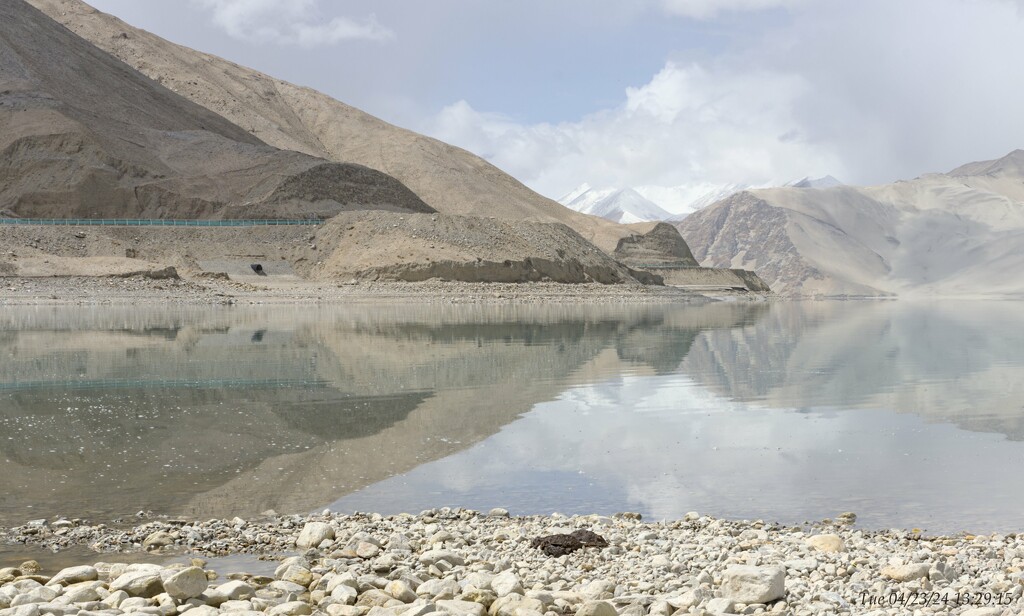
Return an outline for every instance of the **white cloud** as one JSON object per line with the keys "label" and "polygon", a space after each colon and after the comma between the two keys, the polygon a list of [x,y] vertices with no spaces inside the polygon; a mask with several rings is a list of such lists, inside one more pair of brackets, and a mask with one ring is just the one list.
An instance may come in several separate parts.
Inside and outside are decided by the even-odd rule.
{"label": "white cloud", "polygon": [[796,100],[806,95],[809,85],[799,76],[767,71],[712,69],[696,64],[681,66],[670,62],[644,86],[626,89],[621,105],[586,116],[579,121],[556,124],[522,125],[502,115],[477,111],[464,100],[444,108],[427,129],[435,136],[475,152],[547,196],[557,197],[584,181],[601,184],[640,185],[646,184],[675,185],[700,182],[757,184],[830,173],[842,177],[845,170],[829,147],[806,140],[801,124],[793,113]]}
{"label": "white cloud", "polygon": [[270,43],[282,45],[294,45],[307,48],[330,45],[347,40],[384,40],[393,37],[393,32],[379,24],[372,15],[361,21],[342,16],[327,19],[322,16],[319,6],[319,0],[192,0],[197,4],[211,11],[214,23],[233,38],[258,43]]}
{"label": "white cloud", "polygon": [[723,13],[746,11],[753,11],[784,7],[789,8],[803,3],[809,0],[663,0],[664,9],[673,14],[698,19],[711,19]]}
{"label": "white cloud", "polygon": [[[420,128],[481,155],[547,196],[558,198],[585,181],[596,186],[763,184],[829,174],[851,183],[872,184],[912,178],[923,173],[946,171],[969,161],[997,158],[1024,144],[1024,82],[1012,78],[1024,53],[1024,0],[868,0],[848,2],[804,1],[786,20],[771,20],[755,35],[731,38],[729,47],[698,62],[669,62],[647,82],[623,91],[616,104],[567,122],[531,124],[479,109],[465,100],[449,106]],[[768,0],[713,3],[721,9],[766,6]],[[711,3],[685,3],[694,15]]]}

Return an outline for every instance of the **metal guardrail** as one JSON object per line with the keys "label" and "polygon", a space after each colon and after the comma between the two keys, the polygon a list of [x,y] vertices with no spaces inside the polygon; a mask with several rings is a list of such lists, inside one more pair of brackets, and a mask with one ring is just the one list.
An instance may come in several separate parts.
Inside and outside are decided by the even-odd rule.
{"label": "metal guardrail", "polygon": [[323,380],[273,379],[215,379],[207,380],[173,379],[137,380],[125,379],[93,379],[85,380],[17,381],[6,383],[0,383],[0,392],[48,389],[66,389],[70,390],[128,388],[146,389],[173,388],[207,389],[214,388],[326,388],[329,382]]}
{"label": "metal guardrail", "polygon": [[320,224],[324,221],[317,219],[256,219],[234,220],[195,220],[173,219],[47,219],[25,218],[0,218],[0,224],[13,225],[58,226],[130,226],[191,227],[244,227],[267,226],[293,226],[298,225],[311,226]]}

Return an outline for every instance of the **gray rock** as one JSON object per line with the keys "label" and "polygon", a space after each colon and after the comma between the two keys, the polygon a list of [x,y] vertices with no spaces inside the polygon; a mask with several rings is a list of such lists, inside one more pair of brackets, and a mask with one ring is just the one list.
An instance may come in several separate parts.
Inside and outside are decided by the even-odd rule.
{"label": "gray rock", "polygon": [[401,580],[393,580],[387,584],[383,590],[396,599],[405,603],[410,603],[418,599],[418,596],[407,583]]}
{"label": "gray rock", "polygon": [[11,607],[16,607],[31,603],[46,603],[51,601],[59,596],[60,592],[53,588],[45,586],[39,586],[23,592],[16,596],[10,603]]}
{"label": "gray rock", "polygon": [[320,522],[307,522],[296,541],[297,548],[311,548],[318,547],[323,541],[335,539],[335,532],[332,526],[326,523]]}
{"label": "gray rock", "polygon": [[594,601],[598,600],[609,599],[614,596],[616,584],[609,580],[595,580],[586,585],[580,590],[580,594],[585,598]]}
{"label": "gray rock", "polygon": [[41,604],[37,604],[41,614],[49,614],[53,616],[73,616],[77,615],[81,608],[72,605],[51,603],[43,603]]}
{"label": "gray rock", "polygon": [[333,604],[326,607],[326,611],[329,616],[362,616],[364,612],[358,607],[347,605]]}
{"label": "gray rock", "polygon": [[339,585],[346,585],[354,589],[358,589],[358,580],[350,573],[346,572],[346,573],[334,575],[328,582],[325,590],[329,593],[333,592]]}
{"label": "gray rock", "polygon": [[722,597],[709,600],[705,608],[710,614],[731,614],[735,613],[735,602],[734,600]]}
{"label": "gray rock", "polygon": [[509,517],[509,510],[502,508],[492,508],[488,513],[488,517],[496,517],[505,518]]}
{"label": "gray rock", "polygon": [[0,616],[40,616],[39,608],[37,604],[29,604],[0,610]]}
{"label": "gray rock", "polygon": [[98,580],[98,572],[96,568],[91,566],[76,566],[63,569],[50,579],[49,585],[59,584],[65,586],[77,583]]}
{"label": "gray rock", "polygon": [[491,590],[491,583],[495,577],[495,574],[488,571],[474,571],[460,580],[459,585],[463,588],[473,587],[484,590]]}
{"label": "gray rock", "polygon": [[304,587],[308,587],[313,582],[313,576],[310,570],[304,567],[297,565],[290,565],[280,576],[280,580],[297,584]]}
{"label": "gray rock", "polygon": [[356,589],[350,586],[343,584],[339,584],[330,592],[330,597],[343,604],[349,605],[353,605],[358,597],[358,593]]}
{"label": "gray rock", "polygon": [[670,616],[675,612],[675,608],[666,601],[660,600],[662,601],[656,601],[650,605],[648,612],[649,616]]}
{"label": "gray rock", "polygon": [[442,611],[457,616],[485,616],[485,611],[482,605],[474,602],[455,600],[441,600],[436,602],[437,608]]}
{"label": "gray rock", "polygon": [[892,580],[903,582],[928,577],[931,566],[926,563],[912,563],[896,566],[887,566],[881,570],[881,575]]}
{"label": "gray rock", "polygon": [[226,601],[236,601],[251,597],[255,595],[255,589],[249,584],[240,580],[232,580],[216,587],[217,593],[226,597]]}
{"label": "gray rock", "polygon": [[554,604],[554,596],[550,592],[539,590],[531,590],[526,592],[527,598],[536,599],[546,608]]}
{"label": "gray rock", "polygon": [[491,580],[490,587],[499,598],[513,593],[525,594],[520,579],[515,574],[510,571],[504,571],[496,576]]}
{"label": "gray rock", "polygon": [[141,608],[151,607],[152,603],[149,599],[140,597],[133,597],[124,600],[119,607],[122,611],[134,611]]}
{"label": "gray rock", "polygon": [[149,550],[161,548],[170,545],[174,544],[174,536],[165,531],[157,531],[147,536],[143,542],[143,548]]}
{"label": "gray rock", "polygon": [[119,576],[110,584],[109,588],[112,592],[122,590],[134,597],[152,597],[164,591],[163,585],[160,574],[151,570],[130,570]]}
{"label": "gray rock", "polygon": [[219,609],[223,612],[254,611],[252,602],[248,600],[229,600],[222,603]]}
{"label": "gray rock", "polygon": [[611,604],[605,601],[600,601],[593,600],[584,602],[577,611],[575,616],[618,616],[617,612]]}
{"label": "gray rock", "polygon": [[493,605],[498,599],[494,592],[490,590],[484,590],[476,588],[468,588],[461,593],[458,597],[461,600],[471,601],[483,605],[486,609]]}
{"label": "gray rock", "polygon": [[217,616],[221,613],[217,608],[207,605],[203,605],[199,606],[191,607],[184,613],[190,616]]}
{"label": "gray rock", "polygon": [[364,559],[368,559],[376,557],[381,551],[381,547],[373,543],[366,541],[359,541],[356,546],[355,551],[357,556]]}
{"label": "gray rock", "polygon": [[403,616],[423,616],[438,611],[437,606],[433,603],[428,602],[409,607],[403,610],[401,614]]}
{"label": "gray rock", "polygon": [[270,609],[268,613],[271,616],[308,616],[313,613],[310,605],[302,601],[290,601],[276,606]]}
{"label": "gray rock", "polygon": [[806,540],[807,545],[817,551],[828,553],[836,553],[845,551],[845,543],[839,535],[835,534],[814,535]]}
{"label": "gray rock", "polygon": [[84,582],[66,587],[64,592],[61,596],[61,600],[70,603],[74,603],[97,602],[103,599],[97,586],[98,582]]}
{"label": "gray rock", "polygon": [[282,593],[286,594],[290,593],[301,594],[307,590],[307,587],[296,583],[284,580],[277,580],[268,585],[268,588],[279,591]]}
{"label": "gray rock", "polygon": [[815,559],[796,559],[794,560],[785,561],[784,564],[787,570],[798,571],[811,571],[817,569],[820,563]]}
{"label": "gray rock", "polygon": [[[462,591],[462,588],[458,582],[448,579],[431,579],[418,586],[416,590],[417,595],[421,595],[432,598],[441,599],[452,599]],[[489,579],[486,588],[490,588]]]}
{"label": "gray rock", "polygon": [[460,566],[465,564],[465,559],[449,550],[441,549],[433,549],[425,552],[420,555],[418,561],[424,565],[435,565],[440,561],[446,561],[453,565]]}
{"label": "gray rock", "polygon": [[356,601],[356,605],[361,605],[369,607],[375,606],[379,606],[383,607],[395,603],[400,603],[389,594],[381,590],[374,588],[362,593]]}
{"label": "gray rock", "polygon": [[175,573],[163,581],[164,591],[174,599],[178,601],[183,601],[201,595],[207,588],[209,583],[206,574],[204,570],[198,567],[190,567]]}
{"label": "gray rock", "polygon": [[123,590],[119,590],[110,593],[107,597],[102,599],[101,603],[112,608],[118,608],[121,603],[130,596]]}
{"label": "gray rock", "polygon": [[785,568],[777,566],[760,567],[745,565],[738,565],[727,568],[723,576],[721,589],[723,597],[742,603],[767,603],[785,597]]}

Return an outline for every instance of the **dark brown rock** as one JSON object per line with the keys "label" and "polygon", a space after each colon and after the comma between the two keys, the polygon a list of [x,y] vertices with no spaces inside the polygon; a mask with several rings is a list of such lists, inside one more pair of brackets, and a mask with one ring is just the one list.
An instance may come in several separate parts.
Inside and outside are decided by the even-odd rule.
{"label": "dark brown rock", "polygon": [[608,543],[603,537],[589,530],[580,529],[570,534],[556,534],[544,536],[533,539],[531,546],[542,551],[549,556],[557,557],[574,552],[585,547],[607,547]]}
{"label": "dark brown rock", "polygon": [[577,539],[586,547],[607,547],[608,543],[606,539],[600,535],[592,531],[585,529],[579,529],[570,534]]}
{"label": "dark brown rock", "polygon": [[577,538],[568,534],[555,534],[536,538],[531,542],[531,546],[539,549],[549,556],[557,557],[574,552],[584,547],[582,542]]}

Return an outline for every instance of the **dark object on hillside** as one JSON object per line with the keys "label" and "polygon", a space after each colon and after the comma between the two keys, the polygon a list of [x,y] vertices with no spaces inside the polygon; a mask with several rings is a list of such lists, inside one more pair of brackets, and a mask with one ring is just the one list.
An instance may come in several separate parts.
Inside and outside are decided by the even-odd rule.
{"label": "dark object on hillside", "polygon": [[258,275],[263,276],[267,275],[263,268],[262,264],[255,263],[257,264],[251,264],[251,269]]}
{"label": "dark object on hillside", "polygon": [[557,534],[534,538],[530,546],[542,550],[546,555],[556,557],[569,554],[585,547],[607,547],[608,543],[603,537],[589,530],[581,529],[569,534]]}

